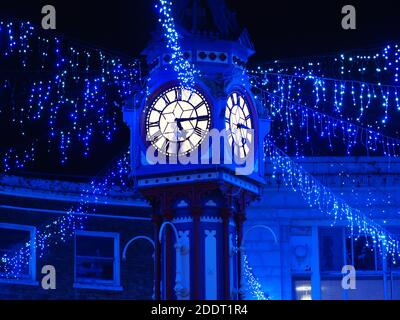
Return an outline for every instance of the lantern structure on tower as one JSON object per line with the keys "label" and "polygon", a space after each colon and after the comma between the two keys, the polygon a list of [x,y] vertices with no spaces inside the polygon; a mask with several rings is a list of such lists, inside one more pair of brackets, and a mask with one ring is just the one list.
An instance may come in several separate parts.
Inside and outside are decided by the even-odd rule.
{"label": "lantern structure on tower", "polygon": [[243,226],[246,216],[246,207],[260,196],[264,183],[263,152],[263,141],[269,130],[269,121],[258,117],[257,101],[252,94],[244,66],[255,51],[246,31],[240,30],[233,14],[228,10],[223,1],[176,1],[174,6],[183,58],[198,70],[193,87],[182,85],[172,64],[173,54],[167,49],[161,32],[154,32],[152,39],[144,52],[150,69],[146,95],[138,95],[127,101],[124,111],[125,121],[131,130],[132,170],[135,174],[138,189],[153,207],[154,237],[156,241],[155,262],[155,298],[171,300],[200,299],[240,299],[241,277],[241,255],[240,250]]}

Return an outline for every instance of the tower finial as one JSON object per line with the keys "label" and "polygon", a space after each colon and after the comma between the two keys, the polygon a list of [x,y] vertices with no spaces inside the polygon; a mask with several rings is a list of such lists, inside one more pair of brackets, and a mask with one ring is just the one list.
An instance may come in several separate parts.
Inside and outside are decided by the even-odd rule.
{"label": "tower finial", "polygon": [[175,0],[174,4],[177,15],[177,22],[188,31],[194,33],[220,34],[223,38],[230,39],[236,38],[240,35],[241,31],[236,20],[236,17],[226,5],[224,0]]}

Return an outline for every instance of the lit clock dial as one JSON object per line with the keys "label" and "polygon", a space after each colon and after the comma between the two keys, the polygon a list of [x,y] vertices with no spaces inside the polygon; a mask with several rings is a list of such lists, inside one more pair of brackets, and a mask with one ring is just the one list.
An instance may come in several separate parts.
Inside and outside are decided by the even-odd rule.
{"label": "lit clock dial", "polygon": [[250,148],[254,145],[253,141],[254,137],[252,116],[250,110],[249,105],[245,96],[238,92],[233,92],[228,98],[225,114],[225,119],[226,123],[225,127],[228,134],[229,143],[234,150],[236,156],[242,159],[246,159],[250,153]]}
{"label": "lit clock dial", "polygon": [[186,155],[196,150],[201,144],[209,133],[211,121],[210,110],[208,103],[202,94],[195,90],[189,90],[178,87],[173,87],[163,92],[156,97],[147,111],[146,116],[146,128],[147,140],[160,152],[169,156]]}

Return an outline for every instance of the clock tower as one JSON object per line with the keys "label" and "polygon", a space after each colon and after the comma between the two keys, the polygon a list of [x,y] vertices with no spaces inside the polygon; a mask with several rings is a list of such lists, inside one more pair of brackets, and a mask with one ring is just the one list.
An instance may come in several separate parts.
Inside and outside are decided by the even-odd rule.
{"label": "clock tower", "polygon": [[193,88],[186,88],[181,86],[171,61],[172,53],[167,49],[161,32],[154,32],[152,39],[144,52],[149,68],[146,92],[136,95],[126,102],[124,109],[125,121],[131,130],[131,154],[132,168],[138,190],[151,204],[153,211],[155,250],[155,299],[178,300],[235,300],[241,298],[241,243],[244,223],[246,219],[246,207],[260,196],[264,184],[263,141],[269,130],[269,120],[259,119],[257,101],[253,95],[244,68],[254,49],[246,30],[240,29],[233,14],[225,5],[223,0],[174,0],[173,9],[177,24],[183,55],[199,72]]}

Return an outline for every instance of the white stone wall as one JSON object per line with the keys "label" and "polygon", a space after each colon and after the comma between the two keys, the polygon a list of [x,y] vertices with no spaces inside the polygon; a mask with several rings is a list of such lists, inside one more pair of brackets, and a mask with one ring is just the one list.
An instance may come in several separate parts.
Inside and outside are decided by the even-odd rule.
{"label": "white stone wall", "polygon": [[[329,226],[333,223],[329,217],[307,206],[302,198],[267,176],[268,184],[260,201],[252,204],[247,213],[248,219],[245,225],[245,231],[256,225],[262,225],[270,227],[279,239],[276,245],[271,233],[263,229],[256,229],[248,233],[244,245],[248,254],[250,265],[253,269],[254,275],[258,277],[266,293],[273,299],[292,299],[293,293],[291,280],[293,268],[306,268],[309,263],[311,269],[318,269],[318,236],[312,232],[313,226],[316,231],[321,226]],[[374,220],[388,226],[400,226],[400,160],[390,162],[383,158],[314,158],[301,161],[303,168],[312,174],[352,206],[360,209],[367,214],[371,213]],[[308,258],[295,258],[294,249],[300,251],[308,247]],[[318,281],[319,270],[311,270],[313,274],[313,281]],[[367,198],[374,199],[367,207]],[[318,292],[312,298],[319,299]],[[270,169],[267,165],[267,171],[271,174]],[[292,228],[300,228],[294,232]],[[303,252],[296,252],[301,256]],[[310,234],[302,235],[302,232]]]}

